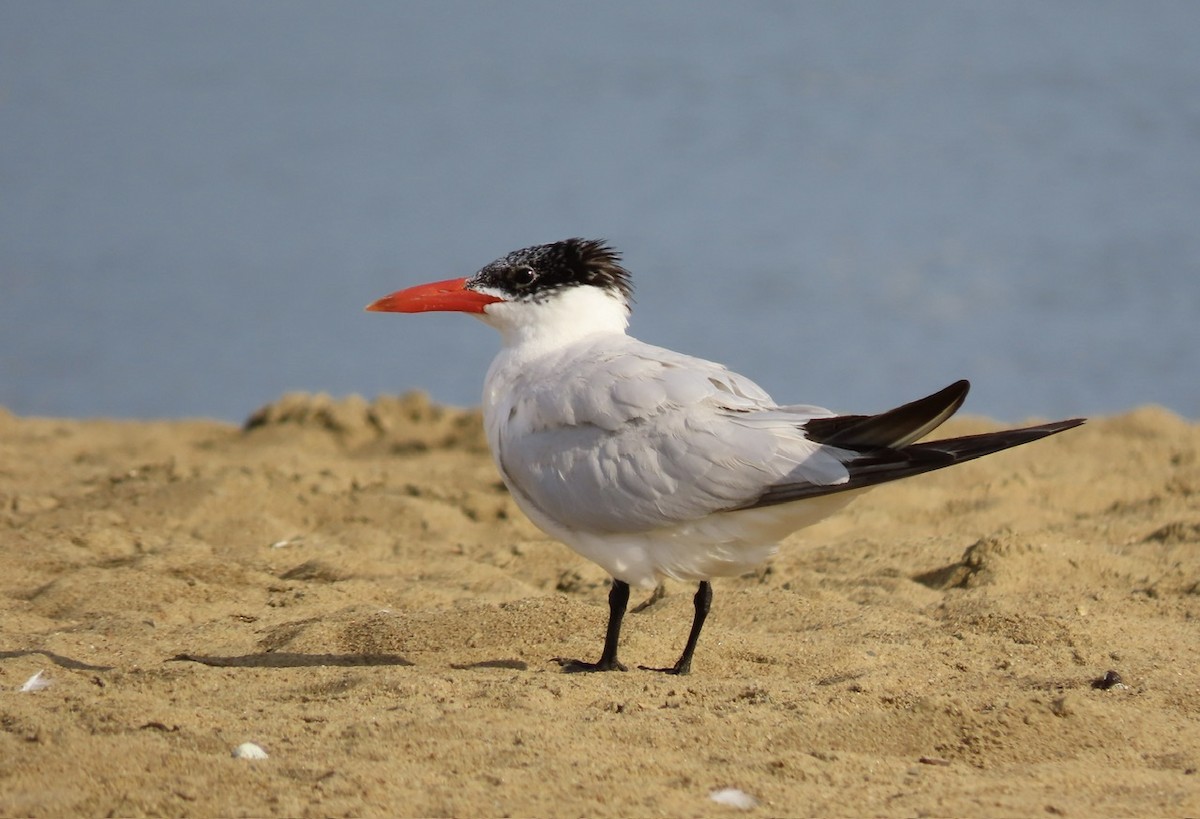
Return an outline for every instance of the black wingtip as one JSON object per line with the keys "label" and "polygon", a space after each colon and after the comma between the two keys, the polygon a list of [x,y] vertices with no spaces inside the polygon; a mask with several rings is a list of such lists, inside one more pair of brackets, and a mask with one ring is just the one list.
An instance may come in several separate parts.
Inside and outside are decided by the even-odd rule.
{"label": "black wingtip", "polygon": [[1077,418],[1019,428],[971,435],[916,444],[903,451],[912,454],[928,454],[946,457],[953,463],[961,463],[1048,437],[1081,426],[1087,419]]}
{"label": "black wingtip", "polygon": [[878,448],[895,448],[905,446],[923,437],[950,418],[962,405],[970,389],[969,380],[961,379],[935,393],[876,415],[859,415],[811,420],[805,426],[805,431],[810,440],[832,446],[856,450]]}
{"label": "black wingtip", "polygon": [[1051,436],[1082,425],[1087,419],[1076,418],[1015,429],[984,433],[915,444],[895,449],[886,447],[873,451],[867,450],[848,464],[850,475],[849,481],[835,485],[817,485],[806,482],[773,486],[752,503],[740,508],[751,508],[791,502],[807,498],[864,488],[952,466]]}

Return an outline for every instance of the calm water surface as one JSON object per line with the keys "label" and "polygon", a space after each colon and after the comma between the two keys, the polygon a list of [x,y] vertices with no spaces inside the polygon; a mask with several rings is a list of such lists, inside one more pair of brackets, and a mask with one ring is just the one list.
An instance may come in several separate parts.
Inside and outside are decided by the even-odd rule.
{"label": "calm water surface", "polygon": [[883,409],[966,376],[976,384],[967,411],[1005,418],[1108,413],[1155,401],[1191,418],[1200,416],[1200,2],[822,3],[335,3],[293,2],[0,3],[0,404],[22,414],[241,418],[287,389],[372,394],[422,387],[444,402],[473,405],[497,341],[490,329],[463,317],[364,315],[366,302],[409,283],[466,274],[513,248],[575,235],[606,237],[622,249],[639,285],[633,331],[643,339],[725,362],[760,382],[779,399],[860,411]]}

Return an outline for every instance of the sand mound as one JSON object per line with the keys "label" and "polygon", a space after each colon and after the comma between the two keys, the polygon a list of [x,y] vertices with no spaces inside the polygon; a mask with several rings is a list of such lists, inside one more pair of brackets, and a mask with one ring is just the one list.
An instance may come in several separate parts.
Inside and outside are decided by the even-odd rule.
{"label": "sand mound", "polygon": [[[791,537],[773,564],[750,576],[715,583],[715,605],[689,678],[649,674],[563,675],[551,657],[598,655],[605,614],[605,574],[539,533],[517,511],[488,460],[477,413],[439,407],[417,394],[372,401],[291,394],[253,414],[243,428],[203,421],[144,423],[18,418],[0,409],[0,815],[689,815],[730,812],[708,795],[727,786],[747,792],[766,814],[903,815],[1197,815],[1200,807],[1200,429],[1159,408],[1145,408],[977,462],[875,490],[838,516]],[[668,665],[678,653],[690,622],[691,588],[670,586],[628,618],[622,657],[631,664]],[[266,760],[234,759],[230,752],[247,740],[267,750]],[[993,428],[990,422],[970,418],[947,425],[951,434]],[[19,690],[39,670],[42,690]]]}

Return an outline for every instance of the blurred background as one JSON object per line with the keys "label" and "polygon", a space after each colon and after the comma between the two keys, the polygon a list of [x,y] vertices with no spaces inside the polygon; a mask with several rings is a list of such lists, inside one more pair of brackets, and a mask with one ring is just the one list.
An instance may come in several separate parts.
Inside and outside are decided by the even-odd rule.
{"label": "blurred background", "polygon": [[644,340],[720,361],[758,381],[782,402],[812,402],[847,411],[879,411],[968,376],[975,386],[966,411],[1004,420],[1116,412],[1153,401],[1194,419],[1200,407],[1200,2],[695,2],[252,2],[10,0],[0,5],[0,404],[19,414],[138,417],[208,416],[236,421],[290,389],[372,395],[421,388],[447,404],[475,405],[498,339],[488,327],[460,315],[365,315],[363,305],[404,285],[468,274],[511,249],[572,236],[605,237],[622,250],[638,286],[632,332]]}

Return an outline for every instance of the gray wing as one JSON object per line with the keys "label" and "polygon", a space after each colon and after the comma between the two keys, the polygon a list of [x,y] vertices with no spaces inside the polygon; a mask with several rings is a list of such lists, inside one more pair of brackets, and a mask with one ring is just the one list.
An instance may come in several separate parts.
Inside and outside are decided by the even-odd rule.
{"label": "gray wing", "polygon": [[645,531],[749,505],[775,485],[833,486],[850,479],[838,449],[809,440],[802,429],[810,419],[832,417],[830,411],[808,406],[778,407],[759,386],[719,365],[627,339],[614,347],[610,337],[603,346],[574,345],[514,377],[503,412],[506,420],[497,431],[498,459],[507,481],[542,513],[566,526],[611,532]]}

